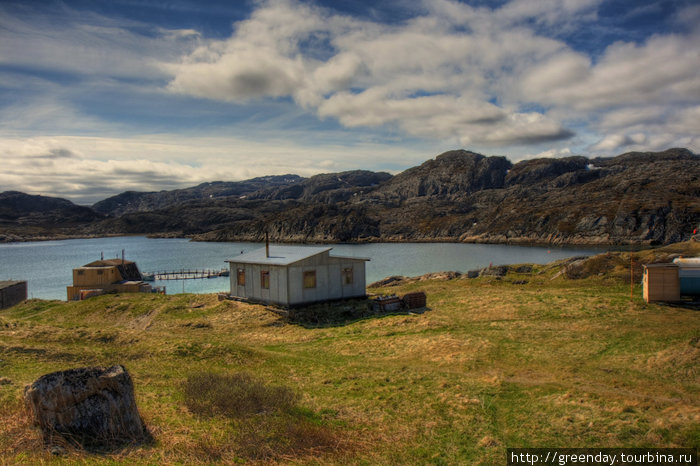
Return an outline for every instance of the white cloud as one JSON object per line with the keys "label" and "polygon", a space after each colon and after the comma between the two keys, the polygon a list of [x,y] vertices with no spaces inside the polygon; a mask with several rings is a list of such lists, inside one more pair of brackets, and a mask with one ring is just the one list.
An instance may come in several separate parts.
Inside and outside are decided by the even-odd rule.
{"label": "white cloud", "polygon": [[280,56],[273,51],[253,50],[239,50],[234,54],[226,54],[215,63],[194,63],[178,67],[176,78],[168,86],[174,92],[227,101],[244,101],[255,98],[287,96],[294,92],[303,76],[303,65],[298,61]]}
{"label": "white cloud", "polygon": [[700,56],[697,45],[691,44],[686,36],[655,36],[642,45],[627,43],[615,43],[608,47],[598,63],[592,65],[587,58],[571,51],[565,51],[542,64],[536,64],[522,81],[522,96],[531,101],[586,111],[614,109],[624,105],[636,105],[640,102],[665,105],[699,99],[700,91]]}
{"label": "white cloud", "polygon": [[72,137],[0,138],[0,157],[3,161],[3,169],[0,173],[0,191],[11,190],[68,198],[78,203],[89,204],[126,190],[149,191],[189,187],[203,182],[219,180],[232,181],[273,174],[297,174],[305,176],[326,172],[331,168],[338,171],[365,168],[371,164],[401,160],[408,165],[422,162],[425,157],[424,149],[389,148],[368,143],[349,147],[328,145],[320,146],[308,146],[284,139],[256,142],[234,137],[196,137],[172,134],[162,134],[128,138],[90,137]]}
{"label": "white cloud", "polygon": [[[315,110],[321,118],[333,117],[346,127],[394,126],[411,135],[432,138],[449,138],[456,142],[489,144],[526,144],[558,139],[571,135],[561,124],[537,112],[519,112],[516,105],[500,106],[491,101],[511,87],[514,77],[542,58],[565,48],[564,44],[521,27],[512,27],[513,13],[503,12],[504,24],[484,21],[486,11],[444,1],[431,8],[435,14],[417,17],[400,25],[392,26],[340,16],[291,1],[270,1],[262,4],[249,19],[236,24],[234,33],[228,40],[206,43],[170,69],[175,75],[168,88],[174,92],[227,101],[245,101],[256,98],[290,96],[301,106]],[[590,2],[570,2],[556,12],[575,12],[590,7]],[[527,9],[529,16],[541,11],[535,2],[518,2],[519,7]],[[318,49],[306,45],[316,40],[328,44],[319,55]],[[469,32],[471,27],[480,29],[479,35]]]}
{"label": "white cloud", "polygon": [[618,134],[610,134],[591,148],[594,150],[608,152],[630,146],[642,144],[646,141],[646,136],[640,132],[634,135]]}
{"label": "white cloud", "polygon": [[556,158],[569,157],[574,155],[569,147],[557,149],[550,149],[539,153],[534,155],[525,157],[526,158]]}
{"label": "white cloud", "polygon": [[172,59],[190,50],[197,42],[199,35],[192,30],[169,30],[157,29],[155,34],[142,34],[136,31],[142,24],[122,20],[118,21],[90,13],[63,8],[57,12],[49,9],[28,19],[12,13],[0,6],[0,64],[88,76],[106,76],[128,78],[166,79],[167,75],[163,73],[159,61]]}
{"label": "white cloud", "polygon": [[600,123],[600,127],[605,129],[626,128],[632,128],[642,124],[661,124],[667,118],[665,107],[658,105],[652,105],[650,106],[640,106],[626,107],[608,112],[603,117]]}
{"label": "white cloud", "polygon": [[587,15],[587,20],[592,20],[597,16],[595,9],[603,0],[513,0],[505,5],[497,11],[497,16],[502,20],[515,23],[527,20],[534,20],[540,24],[544,24],[549,26],[556,25],[561,28],[563,23],[571,22],[575,20],[579,22],[583,20],[582,15]]}
{"label": "white cloud", "polygon": [[51,132],[60,132],[73,130],[78,127],[83,131],[98,130],[103,127],[103,123],[97,118],[87,116],[76,110],[66,98],[56,93],[48,93],[44,92],[32,97],[26,97],[15,104],[4,107],[0,115],[0,129],[10,133],[20,131],[41,131],[51,127]]}
{"label": "white cloud", "polygon": [[697,153],[700,149],[700,136],[697,132],[698,122],[700,118],[700,105],[670,109],[660,106],[634,107],[613,112],[607,114],[599,125],[601,133],[606,135],[589,148],[594,151],[602,151],[608,154],[615,154],[622,150],[637,150],[644,151],[662,150],[672,147],[685,147]]}
{"label": "white cloud", "polygon": [[291,95],[303,85],[303,81],[307,78],[306,61],[300,54],[299,43],[323,28],[322,19],[310,6],[277,0],[268,7],[255,10],[250,18],[237,24],[236,34],[226,41],[216,40],[197,48],[178,63],[165,64],[164,68],[176,76],[167,87],[174,92],[227,101],[242,101],[262,97],[275,97]]}

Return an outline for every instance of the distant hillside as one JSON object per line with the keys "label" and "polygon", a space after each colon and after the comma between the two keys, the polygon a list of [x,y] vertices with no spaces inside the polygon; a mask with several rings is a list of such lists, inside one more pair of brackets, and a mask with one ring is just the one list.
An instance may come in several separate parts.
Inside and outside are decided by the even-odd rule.
{"label": "distant hillside", "polygon": [[304,202],[330,204],[348,201],[354,196],[365,194],[371,191],[382,183],[392,178],[390,174],[382,172],[378,173],[364,170],[357,170],[338,173],[322,174],[282,187],[275,187],[268,189],[264,189],[250,195],[248,199],[287,200],[291,199]]}
{"label": "distant hillside", "polygon": [[[81,235],[142,234],[184,236],[207,241],[261,241],[267,230],[274,241],[312,242],[411,241],[455,241],[496,243],[587,244],[665,244],[687,240],[700,222],[700,157],[685,149],[672,149],[662,152],[633,152],[610,158],[567,157],[558,159],[544,158],[512,163],[505,157],[490,157],[463,150],[449,151],[395,176],[360,170],[304,178],[294,175],[256,178],[248,181],[206,183],[192,188],[154,193],[126,192],[95,204],[93,212],[86,208],[84,220],[73,222],[72,233]],[[49,230],[53,220],[64,234],[64,220],[43,214],[35,214]],[[26,223],[14,222],[7,216],[2,228],[22,229]],[[27,229],[25,237],[32,237],[33,232]]]}
{"label": "distant hillside", "polygon": [[238,182],[224,182],[220,181],[205,183],[192,187],[170,191],[150,192],[144,192],[128,191],[95,203],[92,207],[97,212],[114,216],[119,216],[127,213],[151,211],[161,209],[193,200],[217,198],[231,196],[246,196],[261,190],[268,190],[298,184],[305,179],[297,175],[281,175],[260,177]]}
{"label": "distant hillside", "polygon": [[82,227],[104,219],[105,216],[94,211],[88,207],[79,206],[66,199],[36,195],[31,195],[15,191],[0,192],[0,241],[12,241],[28,237],[33,238],[46,236],[51,237],[76,234]]}

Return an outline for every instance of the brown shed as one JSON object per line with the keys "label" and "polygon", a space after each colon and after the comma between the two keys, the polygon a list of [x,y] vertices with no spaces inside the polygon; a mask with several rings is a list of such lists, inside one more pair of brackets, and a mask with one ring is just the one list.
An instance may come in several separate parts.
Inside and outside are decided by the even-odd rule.
{"label": "brown shed", "polygon": [[663,301],[671,302],[680,301],[680,284],[678,266],[674,264],[650,264],[644,265],[643,286],[643,294],[644,300],[648,303],[650,302]]}
{"label": "brown shed", "polygon": [[112,259],[95,261],[73,270],[73,285],[67,287],[67,300],[81,300],[89,297],[112,292],[122,292],[129,293],[146,292],[153,292],[152,286],[145,282],[137,266],[134,262],[118,258]]}

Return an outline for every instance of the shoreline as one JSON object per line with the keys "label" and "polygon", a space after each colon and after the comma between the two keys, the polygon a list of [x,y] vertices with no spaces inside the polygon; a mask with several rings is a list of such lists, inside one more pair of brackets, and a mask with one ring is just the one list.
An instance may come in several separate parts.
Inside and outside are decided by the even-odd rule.
{"label": "shoreline", "polygon": [[[351,241],[342,241],[326,238],[310,238],[292,237],[270,240],[282,244],[373,244],[384,243],[407,244],[442,243],[461,244],[485,244],[536,247],[552,247],[556,248],[573,247],[589,247],[598,248],[613,247],[625,250],[637,250],[643,248],[653,248],[666,246],[673,243],[656,243],[650,240],[618,239],[589,238],[577,237],[570,241],[560,237],[552,237],[549,241],[541,239],[520,236],[508,237],[504,235],[475,235],[477,236],[408,238],[395,236],[362,238]],[[106,234],[96,234],[76,235],[70,234],[40,235],[28,237],[16,235],[0,235],[0,244],[71,240],[122,237],[137,237],[141,236],[151,239],[187,239],[193,242],[227,243],[244,242],[264,243],[264,236],[243,235],[232,239],[220,240],[207,238],[202,235],[183,235],[175,233],[108,233]],[[692,241],[699,239],[692,236],[686,240]]]}

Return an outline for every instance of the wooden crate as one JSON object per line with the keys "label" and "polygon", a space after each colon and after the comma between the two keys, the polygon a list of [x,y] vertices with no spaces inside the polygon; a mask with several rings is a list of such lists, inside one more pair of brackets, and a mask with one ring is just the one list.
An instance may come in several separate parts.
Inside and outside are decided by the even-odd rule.
{"label": "wooden crate", "polygon": [[422,308],[426,306],[426,293],[422,292],[415,292],[404,295],[402,299],[406,308],[409,309],[417,309]]}

